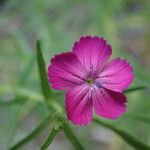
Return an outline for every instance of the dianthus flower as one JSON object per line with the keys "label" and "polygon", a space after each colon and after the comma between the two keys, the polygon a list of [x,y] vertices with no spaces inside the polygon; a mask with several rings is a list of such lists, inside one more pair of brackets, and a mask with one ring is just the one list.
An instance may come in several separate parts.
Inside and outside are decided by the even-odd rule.
{"label": "dianthus flower", "polygon": [[86,37],[81,37],[79,41],[75,42],[71,52],[68,52],[57,55],[53,59],[52,57],[51,63],[48,68],[48,80],[51,84],[52,88],[58,90],[64,90],[66,93],[66,108],[68,120],[78,125],[86,125],[92,121],[93,113],[95,111],[96,115],[111,119],[116,119],[123,114],[126,110],[126,97],[122,93],[129,85],[132,81],[134,77],[132,68],[127,61],[119,58],[109,61],[109,57],[111,56],[112,52],[111,46],[102,38],[98,37],[84,36]]}

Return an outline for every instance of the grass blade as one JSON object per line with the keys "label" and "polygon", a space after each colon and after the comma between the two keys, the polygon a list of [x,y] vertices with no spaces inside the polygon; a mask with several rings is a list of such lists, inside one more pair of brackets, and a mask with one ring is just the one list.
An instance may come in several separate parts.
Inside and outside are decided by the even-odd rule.
{"label": "grass blade", "polygon": [[10,150],[16,150],[23,146],[23,145],[27,143],[33,139],[35,137],[48,125],[51,120],[53,116],[54,115],[49,115],[41,124],[28,135],[23,139],[9,149]]}
{"label": "grass blade", "polygon": [[140,86],[138,87],[130,88],[125,91],[124,93],[127,94],[131,92],[135,92],[136,91],[148,89],[148,87],[144,86]]}
{"label": "grass blade", "polygon": [[37,61],[38,67],[40,78],[41,84],[43,95],[44,96],[46,100],[50,99],[50,95],[52,95],[52,93],[49,86],[47,78],[47,74],[46,72],[45,65],[43,57],[41,50],[41,45],[39,40],[37,40],[36,47],[37,57]]}
{"label": "grass blade", "polygon": [[150,146],[147,145],[141,142],[137,139],[131,135],[125,132],[125,131],[115,127],[110,124],[103,121],[99,119],[95,118],[94,117],[93,121],[98,124],[108,128],[112,130],[125,140],[125,141],[138,150],[150,150]]}
{"label": "grass blade", "polygon": [[68,124],[65,124],[63,129],[65,134],[72,144],[76,150],[84,150],[83,146],[81,144],[77,138],[75,136],[73,132]]}

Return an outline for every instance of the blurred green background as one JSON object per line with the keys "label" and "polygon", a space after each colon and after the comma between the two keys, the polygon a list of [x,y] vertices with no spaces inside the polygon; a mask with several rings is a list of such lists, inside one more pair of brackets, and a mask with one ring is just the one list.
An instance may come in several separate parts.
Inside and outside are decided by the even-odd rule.
{"label": "blurred green background", "polygon": [[[37,38],[41,39],[42,46],[42,50],[47,66],[51,57],[58,53],[70,50],[75,40],[78,40],[81,35],[95,35],[104,37],[112,46],[113,50],[113,57],[119,57],[126,58],[133,65],[135,73],[135,80],[131,87],[142,86],[150,87],[150,12],[150,0],[0,0],[0,150],[6,150],[31,132],[43,119],[48,113],[48,108],[44,103],[40,103],[36,98],[41,96],[41,92],[38,72],[36,62],[35,43]],[[139,91],[128,94],[128,112],[119,119],[113,122],[113,125],[126,131],[145,144],[150,145],[150,121],[146,120],[150,118],[150,89]],[[78,127],[72,126],[75,133],[87,150],[132,150],[134,148],[127,144],[118,136],[110,130],[101,126],[98,126],[93,123],[85,127]],[[56,138],[49,149],[52,150],[73,150],[72,146],[62,132]],[[51,124],[42,132],[42,133],[29,143],[20,148],[22,150],[38,150],[41,144],[46,138]],[[64,98],[63,94],[54,98],[64,107]],[[25,97],[30,94],[31,98]],[[136,117],[132,117],[133,113]],[[140,119],[143,117],[147,119]]]}

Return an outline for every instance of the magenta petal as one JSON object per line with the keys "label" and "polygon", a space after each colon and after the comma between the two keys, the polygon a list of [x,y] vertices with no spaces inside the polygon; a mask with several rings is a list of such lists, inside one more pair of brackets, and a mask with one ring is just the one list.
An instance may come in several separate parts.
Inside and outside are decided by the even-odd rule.
{"label": "magenta petal", "polygon": [[48,68],[48,80],[52,85],[53,88],[59,90],[63,90],[68,89],[83,83],[84,81],[85,73],[85,69],[75,54],[71,52],[66,52],[68,53],[59,54],[61,55],[56,55],[51,61],[51,63]]}
{"label": "magenta petal", "polygon": [[92,36],[88,36],[84,37],[81,37],[79,42],[75,42],[73,49],[73,51],[78,57],[82,63],[88,71],[92,69],[95,72],[97,72],[102,65],[110,56],[112,52],[111,47],[110,45],[106,44],[106,42],[103,38],[95,37],[97,36],[91,37]]}
{"label": "magenta petal", "polygon": [[82,126],[82,125],[86,125],[92,121],[92,103],[91,98],[89,98],[88,90],[88,86],[84,84],[79,86],[78,86],[74,88],[66,94],[66,105],[68,120],[70,120],[75,124]]}
{"label": "magenta petal", "polygon": [[132,68],[126,60],[122,60],[118,58],[119,59],[115,59],[105,65],[102,70],[100,74],[98,79],[97,80],[102,86],[106,88],[117,92],[121,92],[127,88],[131,83],[132,82],[134,77],[133,73],[133,69]]}
{"label": "magenta petal", "polygon": [[125,102],[126,104],[126,98],[123,94],[112,91],[102,88],[101,89],[97,89],[93,90],[92,94],[92,98],[94,109],[96,114],[105,118],[113,119],[117,119],[120,116],[126,111],[126,107]]}

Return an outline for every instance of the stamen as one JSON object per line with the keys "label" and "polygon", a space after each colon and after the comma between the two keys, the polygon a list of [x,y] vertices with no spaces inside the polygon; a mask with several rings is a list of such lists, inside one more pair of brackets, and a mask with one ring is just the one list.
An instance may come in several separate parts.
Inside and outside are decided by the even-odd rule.
{"label": "stamen", "polygon": [[91,98],[92,96],[92,92],[94,89],[94,87],[92,85],[89,89],[89,93],[88,97]]}
{"label": "stamen", "polygon": [[98,82],[93,83],[99,88],[101,88],[103,86]]}
{"label": "stamen", "polygon": [[87,78],[86,82],[91,85],[92,84],[94,83],[94,80],[91,78]]}

